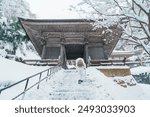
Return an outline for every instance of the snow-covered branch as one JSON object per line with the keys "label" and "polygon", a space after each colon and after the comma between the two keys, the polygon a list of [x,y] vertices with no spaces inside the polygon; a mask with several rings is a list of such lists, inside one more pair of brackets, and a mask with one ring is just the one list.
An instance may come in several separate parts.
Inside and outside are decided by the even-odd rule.
{"label": "snow-covered branch", "polygon": [[[79,5],[80,7],[83,11],[87,11],[93,14],[95,13],[97,15],[90,15],[89,19],[95,20],[97,22],[93,25],[97,28],[101,27],[105,27],[109,28],[110,25],[118,24],[122,27],[124,31],[123,30],[124,33],[121,38],[135,43],[142,46],[145,51],[149,54],[149,50],[145,47],[149,45],[147,45],[147,41],[149,41],[150,43],[150,0],[83,0],[82,4]],[[85,5],[89,5],[87,6],[85,8]],[[82,7],[83,5],[84,3],[84,7]],[[88,13],[87,16],[89,16]],[[126,35],[125,37],[123,36]]]}
{"label": "snow-covered branch", "polygon": [[140,11],[142,11],[146,14],[148,14],[147,10],[144,8],[143,7],[141,4],[134,0],[132,0],[134,4],[136,4],[140,9]]}

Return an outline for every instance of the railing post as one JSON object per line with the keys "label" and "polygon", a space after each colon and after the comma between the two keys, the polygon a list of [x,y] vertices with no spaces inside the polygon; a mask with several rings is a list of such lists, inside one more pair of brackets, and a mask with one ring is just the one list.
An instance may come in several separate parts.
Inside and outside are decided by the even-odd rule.
{"label": "railing post", "polygon": [[48,69],[47,76],[49,76],[50,69]]}
{"label": "railing post", "polygon": [[54,67],[54,75],[57,71],[57,67],[58,66]]}
{"label": "railing post", "polygon": [[113,65],[113,61],[111,60],[110,59],[111,65]]}
{"label": "railing post", "polygon": [[50,71],[49,80],[51,77],[51,69],[50,67]]}
{"label": "railing post", "polygon": [[39,82],[37,88],[38,90],[39,88],[40,82],[42,74],[42,73],[41,71],[39,78]]}
{"label": "railing post", "polygon": [[46,82],[47,82],[49,74],[49,70],[51,69],[48,69],[47,74]]}
{"label": "railing post", "polygon": [[26,82],[25,89],[24,87],[24,92],[22,97],[22,101],[24,99],[27,87],[29,82],[29,77]]}
{"label": "railing post", "polygon": [[53,72],[54,68],[52,66],[51,73],[51,77],[53,77]]}

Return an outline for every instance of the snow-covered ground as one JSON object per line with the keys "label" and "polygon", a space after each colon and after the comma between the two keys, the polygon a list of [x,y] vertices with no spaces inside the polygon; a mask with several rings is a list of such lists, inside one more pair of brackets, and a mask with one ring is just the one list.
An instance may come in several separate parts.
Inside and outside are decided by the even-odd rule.
{"label": "snow-covered ground", "polygon": [[38,90],[34,89],[27,93],[25,99],[37,99],[42,100],[40,99],[49,100],[75,100],[122,100],[131,99],[135,100],[142,99],[150,99],[150,94],[147,94],[150,92],[145,92],[149,87],[150,89],[150,86],[146,85],[146,87],[147,89],[143,90],[144,89],[144,85],[143,84],[141,89],[141,85],[137,84],[133,86],[126,85],[128,86],[126,87],[124,87],[117,84],[114,80],[115,79],[122,79],[125,81],[129,81],[132,79],[134,80],[132,76],[120,77],[109,78],[105,76],[99,71],[95,68],[90,67],[88,68],[87,69],[87,75],[84,81],[80,84],[78,84],[78,80],[80,79],[79,73],[75,71],[77,70],[62,70],[60,71],[53,77],[48,82],[41,84],[40,89]]}
{"label": "snow-covered ground", "polygon": [[0,88],[2,88],[4,83],[5,86],[8,83],[13,83],[23,79],[39,72],[48,68],[49,67],[38,67],[26,65],[18,62],[16,62],[12,60],[10,60],[0,57]]}
{"label": "snow-covered ground", "polygon": [[[150,89],[150,85],[139,84],[137,83],[136,82],[132,76],[118,77],[107,77],[102,73],[94,67],[90,67],[86,69],[86,76],[82,83],[78,84],[78,80],[80,79],[80,75],[79,74],[75,69],[65,70],[63,69],[58,72],[49,80],[47,82],[45,81],[40,84],[40,89],[38,90],[37,91],[36,87],[31,90],[27,92],[24,99],[29,100],[35,99],[40,100],[44,99],[45,100],[127,100],[131,99],[133,100],[146,99],[150,99],[150,95],[149,91]],[[2,58],[0,56],[0,83],[2,84],[6,82],[15,82],[48,68],[49,67],[38,67],[26,65]],[[20,88],[24,89],[24,84],[23,84],[18,87],[14,88],[11,92],[12,93],[17,92]],[[11,94],[5,96],[3,92],[0,96],[0,99],[10,99]],[[146,70],[149,70],[149,67],[147,67]],[[139,71],[139,68],[136,70],[135,71]]]}
{"label": "snow-covered ground", "polygon": [[150,67],[144,66],[139,66],[141,67],[136,67],[131,69],[131,73],[134,75],[138,75],[142,73],[147,73],[145,72],[150,73]]}

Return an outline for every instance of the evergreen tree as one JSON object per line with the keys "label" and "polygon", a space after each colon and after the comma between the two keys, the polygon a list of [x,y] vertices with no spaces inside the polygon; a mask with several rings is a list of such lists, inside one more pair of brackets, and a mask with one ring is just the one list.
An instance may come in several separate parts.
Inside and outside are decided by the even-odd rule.
{"label": "evergreen tree", "polygon": [[[8,52],[9,51],[9,54],[16,54],[16,50],[21,43],[23,42],[27,42],[28,40],[27,36],[26,35],[19,22],[17,17],[21,17],[32,18],[36,16],[30,12],[29,6],[27,2],[23,0],[0,0],[0,41],[3,43],[5,43],[3,46],[2,44],[3,48],[4,48],[5,44],[10,44],[11,45],[11,49],[6,51]],[[13,51],[12,49],[13,46]]]}
{"label": "evergreen tree", "polygon": [[14,16],[7,24],[4,22],[1,24],[0,29],[0,38],[1,36],[0,40],[4,41],[5,42],[11,43],[13,46],[13,53],[14,55],[19,44],[22,44],[20,43],[28,41],[28,39],[24,32],[23,31],[23,30],[20,24],[16,18]]}
{"label": "evergreen tree", "polygon": [[2,8],[1,10],[2,6],[2,0],[0,0],[0,19],[2,16]]}

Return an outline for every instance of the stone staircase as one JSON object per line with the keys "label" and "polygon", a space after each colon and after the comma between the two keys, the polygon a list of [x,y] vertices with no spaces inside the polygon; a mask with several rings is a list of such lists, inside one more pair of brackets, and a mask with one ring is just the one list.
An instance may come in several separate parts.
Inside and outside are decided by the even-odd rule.
{"label": "stone staircase", "polygon": [[93,89],[89,88],[89,83],[87,87],[88,79],[84,79],[86,80],[82,82],[84,83],[78,84],[78,79],[79,81],[80,77],[77,71],[76,73],[76,70],[66,70],[64,71],[65,73],[63,74],[67,74],[61,79],[63,80],[58,81],[56,85],[52,87],[54,88],[53,89],[52,92],[48,95],[50,95],[50,99],[55,100],[86,100],[91,99],[92,96],[90,95],[94,95],[92,90]]}
{"label": "stone staircase", "polygon": [[82,83],[78,84],[78,80],[80,80],[80,76],[76,70],[75,69],[71,69],[69,70],[62,70],[61,73],[56,74],[47,82],[42,82],[44,83],[40,85],[40,89],[38,90],[34,90],[27,94],[26,93],[25,99],[38,99],[58,100],[93,100],[98,98],[99,96],[96,95],[100,93],[95,92],[98,91],[97,88],[94,83],[96,82],[88,78],[88,73],[87,75],[85,79],[84,79]]}

